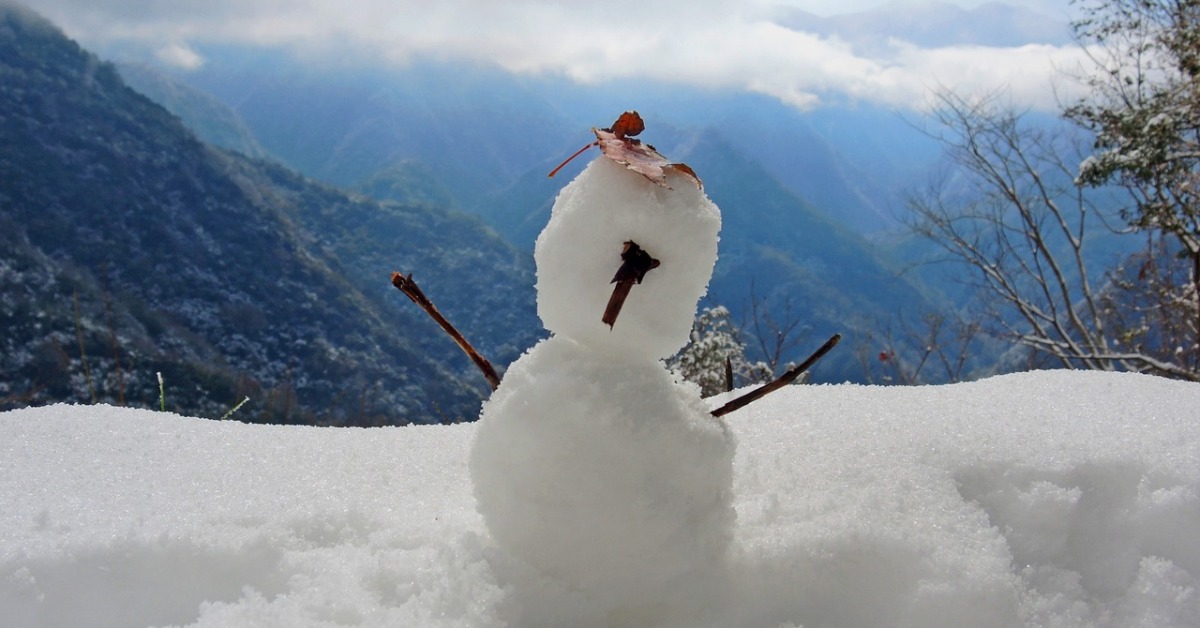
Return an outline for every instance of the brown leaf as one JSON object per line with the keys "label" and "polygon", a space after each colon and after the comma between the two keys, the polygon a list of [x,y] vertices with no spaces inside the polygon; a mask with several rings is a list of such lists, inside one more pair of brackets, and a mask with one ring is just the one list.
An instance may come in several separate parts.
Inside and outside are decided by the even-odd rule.
{"label": "brown leaf", "polygon": [[640,174],[656,184],[666,186],[666,175],[662,168],[670,165],[670,161],[660,154],[650,145],[637,140],[624,138],[607,129],[594,129],[598,144],[604,156]]}
{"label": "brown leaf", "polygon": [[686,164],[682,163],[673,163],[666,166],[677,171],[693,179],[699,187],[703,187],[701,182],[698,176],[692,168]]}
{"label": "brown leaf", "polygon": [[636,111],[627,111],[622,114],[610,128],[592,129],[598,139],[592,144],[586,145],[550,172],[548,176],[552,177],[568,163],[592,145],[599,146],[604,156],[640,174],[656,184],[667,187],[665,169],[670,168],[691,178],[697,186],[702,188],[702,183],[694,171],[685,164],[672,162],[658,152],[653,146],[633,138],[645,129],[644,121]]}
{"label": "brown leaf", "polygon": [[612,126],[609,130],[618,137],[622,138],[638,136],[645,128],[644,122],[640,116],[636,111],[627,111],[620,115],[616,122]]}

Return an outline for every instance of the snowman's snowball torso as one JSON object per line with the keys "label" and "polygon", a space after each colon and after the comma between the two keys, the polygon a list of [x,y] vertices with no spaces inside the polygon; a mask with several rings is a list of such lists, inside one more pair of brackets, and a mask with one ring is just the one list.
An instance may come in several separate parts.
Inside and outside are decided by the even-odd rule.
{"label": "snowman's snowball torso", "polygon": [[636,601],[641,595],[658,596],[660,589],[682,575],[715,568],[721,562],[732,536],[732,438],[724,424],[712,418],[693,385],[678,385],[658,361],[621,361],[602,358],[567,338],[552,338],[539,344],[508,370],[502,385],[484,407],[470,464],[478,506],[497,544],[546,573],[605,600]]}
{"label": "snowman's snowball torso", "polygon": [[[661,603],[667,590],[689,574],[719,570],[733,536],[732,473],[734,441],[724,422],[711,416],[695,385],[678,382],[660,361],[687,343],[698,300],[704,294],[715,263],[720,212],[691,179],[671,172],[664,188],[608,159],[600,157],[561,192],[536,246],[539,315],[552,334],[509,367],[499,388],[484,405],[469,463],[478,509],[498,546],[547,574],[617,609]],[[633,241],[661,263],[633,287],[613,328],[601,322],[625,241]]]}

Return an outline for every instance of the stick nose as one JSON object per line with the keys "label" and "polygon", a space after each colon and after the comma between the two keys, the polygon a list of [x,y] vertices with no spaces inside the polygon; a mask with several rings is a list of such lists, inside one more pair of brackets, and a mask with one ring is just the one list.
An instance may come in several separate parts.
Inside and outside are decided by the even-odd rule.
{"label": "stick nose", "polygon": [[621,254],[622,263],[610,282],[616,284],[603,314],[602,321],[612,328],[634,283],[641,283],[648,271],[661,265],[660,261],[656,259],[634,242],[630,240],[625,242]]}

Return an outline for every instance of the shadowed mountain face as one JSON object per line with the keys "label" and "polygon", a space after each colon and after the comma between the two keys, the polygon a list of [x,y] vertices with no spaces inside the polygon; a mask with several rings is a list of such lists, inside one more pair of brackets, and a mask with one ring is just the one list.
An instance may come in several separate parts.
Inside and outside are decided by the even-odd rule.
{"label": "shadowed mountain face", "polygon": [[218,417],[247,395],[251,399],[235,416],[244,420],[338,424],[372,424],[474,419],[485,387],[451,343],[387,283],[390,270],[415,271],[435,301],[443,286],[456,286],[442,308],[501,366],[532,342],[537,331],[530,262],[472,218],[421,205],[382,204],[350,197],[280,168],[219,151],[198,141],[175,117],[125,85],[112,67],[79,48],[43,19],[5,4],[0,9],[0,319],[5,332],[0,351],[0,395],[5,407],[61,401],[100,401],[157,407],[160,396],[156,372],[163,375],[167,408],[187,414]]}

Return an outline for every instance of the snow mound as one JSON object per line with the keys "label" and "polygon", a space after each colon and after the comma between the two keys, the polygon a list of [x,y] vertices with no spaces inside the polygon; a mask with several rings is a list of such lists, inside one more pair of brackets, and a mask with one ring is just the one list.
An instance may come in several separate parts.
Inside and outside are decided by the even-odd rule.
{"label": "snow mound", "polygon": [[[767,398],[730,417],[740,439],[737,474],[739,536],[747,594],[758,595],[760,609],[779,609],[769,620],[836,626],[1200,626],[1200,394],[1200,385],[1139,375],[1057,371],[1015,374],[972,383],[925,388],[843,386],[793,387],[784,396]],[[801,542],[781,548],[781,537]]]}
{"label": "snow mound", "polygon": [[[606,158],[598,158],[558,194],[549,222],[536,242],[538,313],[548,331],[571,338],[596,350],[618,356],[666,358],[687,343],[698,300],[703,296],[716,261],[720,211],[687,176],[668,170],[668,188],[658,185]],[[662,264],[647,273],[642,284],[634,286],[612,330],[600,320],[612,290],[610,282],[620,265],[624,241],[633,241]]]}
{"label": "snow mound", "polygon": [[[712,601],[658,625],[736,628],[900,626],[904,627],[1020,626],[1196,628],[1200,615],[1200,385],[1145,376],[1057,371],[1004,376],[970,384],[931,387],[791,386],[725,418],[738,443],[731,470],[736,522],[723,580],[699,569],[674,579],[676,595]],[[0,413],[0,616],[5,628],[140,626],[593,627],[654,625],[652,609],[621,610],[562,580],[545,576],[497,546],[476,510],[468,466],[471,444],[482,425],[355,429],[244,425],[102,406],[57,406]]]}

